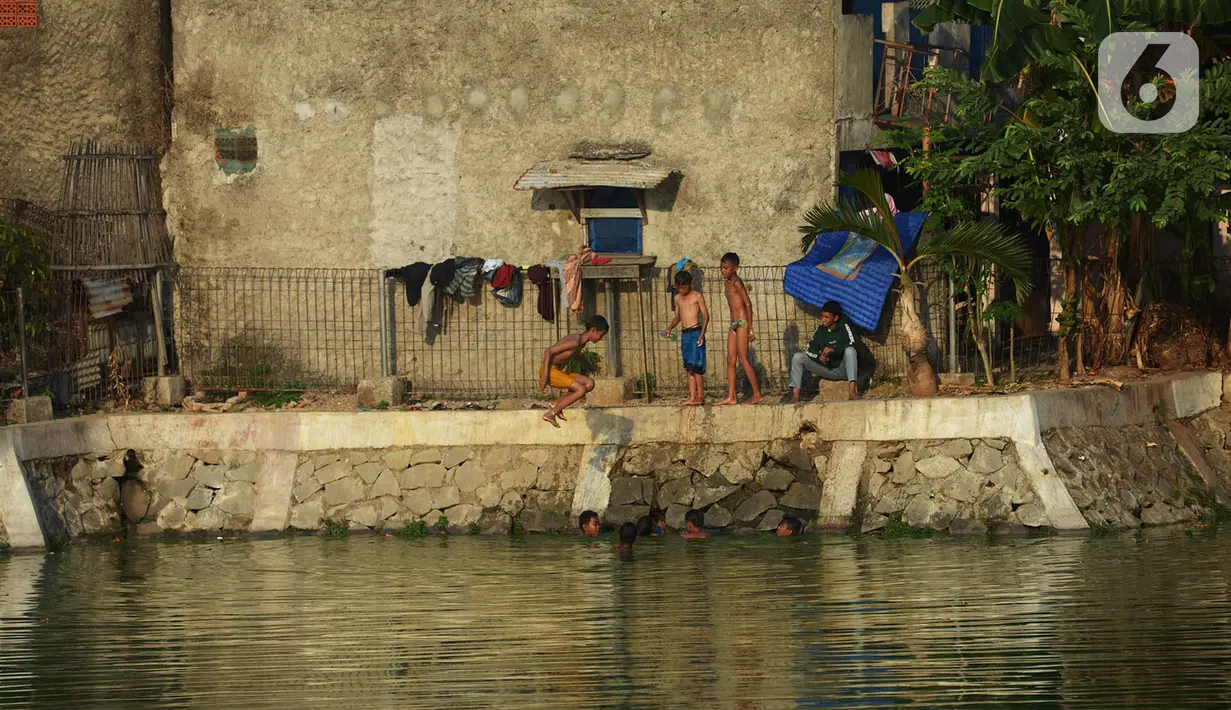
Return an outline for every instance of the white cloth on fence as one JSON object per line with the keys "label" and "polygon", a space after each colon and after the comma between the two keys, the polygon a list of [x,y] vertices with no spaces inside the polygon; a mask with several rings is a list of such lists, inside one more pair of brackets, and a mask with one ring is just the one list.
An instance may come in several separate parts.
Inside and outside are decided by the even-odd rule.
{"label": "white cloth on fence", "polygon": [[424,282],[422,296],[417,307],[413,320],[412,328],[415,333],[421,335],[425,335],[427,331],[427,322],[429,318],[433,303],[435,287],[429,279]]}
{"label": "white cloth on fence", "polygon": [[505,264],[505,260],[495,259],[486,259],[482,267],[482,271],[485,275],[493,272],[500,267]]}

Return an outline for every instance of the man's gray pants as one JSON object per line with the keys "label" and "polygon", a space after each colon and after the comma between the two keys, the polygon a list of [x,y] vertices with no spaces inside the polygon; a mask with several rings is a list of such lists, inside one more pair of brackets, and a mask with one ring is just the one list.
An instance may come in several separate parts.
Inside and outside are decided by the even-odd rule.
{"label": "man's gray pants", "polygon": [[[858,356],[856,348],[848,345],[844,350],[841,364],[834,367],[830,367],[815,360],[806,353],[798,351],[792,358],[790,377],[790,386],[798,391],[801,387],[803,376],[805,370],[813,373],[823,379],[833,381],[857,381],[858,371]],[[834,361],[833,353],[829,360]]]}

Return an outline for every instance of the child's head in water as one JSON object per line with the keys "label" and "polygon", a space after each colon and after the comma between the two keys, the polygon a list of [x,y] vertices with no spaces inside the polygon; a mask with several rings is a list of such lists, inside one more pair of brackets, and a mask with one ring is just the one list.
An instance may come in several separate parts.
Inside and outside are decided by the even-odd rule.
{"label": "child's head in water", "polygon": [[666,534],[667,530],[667,526],[665,518],[665,514],[661,511],[652,511],[650,516],[653,523],[652,536],[661,536]]}
{"label": "child's head in water", "polygon": [[680,537],[687,539],[702,539],[707,538],[711,535],[703,530],[704,522],[704,514],[699,510],[694,509],[687,512],[685,516],[685,530]]}
{"label": "child's head in water", "polygon": [[644,515],[639,518],[636,523],[636,530],[638,537],[648,537],[653,535],[654,525],[652,518],[648,515]]}
{"label": "child's head in water", "polygon": [[579,526],[583,534],[588,537],[598,537],[600,527],[598,514],[590,510],[585,510],[579,517]]}
{"label": "child's head in water", "polygon": [[637,525],[631,522],[627,522],[621,525],[618,535],[620,543],[619,547],[625,549],[631,548],[637,539],[638,535]]}
{"label": "child's head in water", "polygon": [[802,531],[802,522],[799,518],[791,516],[786,516],[780,522],[776,530],[776,536],[798,536]]}

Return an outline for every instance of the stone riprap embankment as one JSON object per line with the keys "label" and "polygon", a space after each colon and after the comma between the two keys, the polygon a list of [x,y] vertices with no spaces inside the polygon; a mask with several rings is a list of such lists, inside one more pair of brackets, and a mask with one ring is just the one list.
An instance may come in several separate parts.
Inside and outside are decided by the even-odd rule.
{"label": "stone riprap embankment", "polygon": [[874,446],[865,460],[860,495],[860,531],[870,532],[884,528],[891,519],[914,527],[963,533],[988,531],[989,527],[1020,526],[1035,528],[1049,526],[1049,519],[1036,498],[1030,480],[1018,464],[1015,447],[1004,439],[888,441]]}
{"label": "stone riprap embankment", "polygon": [[1231,512],[1231,411],[1223,403],[1223,377],[1213,373],[1193,373],[1121,387],[1062,390],[998,397],[817,403],[794,406],[699,408],[648,407],[580,409],[564,429],[547,428],[532,411],[132,415],[101,416],[0,428],[0,535],[15,548],[39,548],[51,539],[118,533],[315,530],[323,526],[387,532],[412,522],[464,532],[554,531],[573,526],[580,510],[595,509],[613,526],[660,508],[677,529],[687,509],[700,509],[711,527],[736,530],[771,529],[784,515],[797,515],[828,531],[873,532],[896,523],[957,533],[997,528],[1079,530],[1092,526],[1126,528],[1182,522]]}
{"label": "stone riprap embankment", "polygon": [[717,528],[773,530],[785,515],[794,515],[808,521],[815,517],[820,498],[820,471],[825,469],[828,446],[814,435],[805,434],[798,439],[719,446],[686,446],[658,443],[629,447],[611,473],[611,493],[604,519],[613,525],[633,521],[655,508],[664,511],[668,527],[682,529],[685,514],[692,508],[704,511],[706,526]]}

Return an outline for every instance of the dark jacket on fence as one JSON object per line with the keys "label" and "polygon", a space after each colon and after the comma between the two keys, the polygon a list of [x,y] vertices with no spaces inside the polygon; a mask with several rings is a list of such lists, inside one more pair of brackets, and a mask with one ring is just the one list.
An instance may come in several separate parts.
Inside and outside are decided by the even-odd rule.
{"label": "dark jacket on fence", "polygon": [[556,301],[555,290],[549,269],[543,265],[537,265],[529,268],[526,272],[526,277],[537,286],[538,290],[537,308],[540,315],[546,320],[550,322],[555,320]]}
{"label": "dark jacket on fence", "polygon": [[408,306],[413,308],[420,302],[423,285],[433,265],[423,262],[418,262],[397,269],[389,270],[389,274],[403,283]]}
{"label": "dark jacket on fence", "polygon": [[[836,322],[832,330],[821,325],[817,328],[808,346],[807,351],[808,356],[827,367],[836,367],[841,365],[844,348],[854,346],[858,355],[860,368],[871,365],[873,361],[870,352],[862,341],[858,327],[851,324],[843,315]],[[828,362],[820,362],[821,353],[828,347],[834,350]]]}

